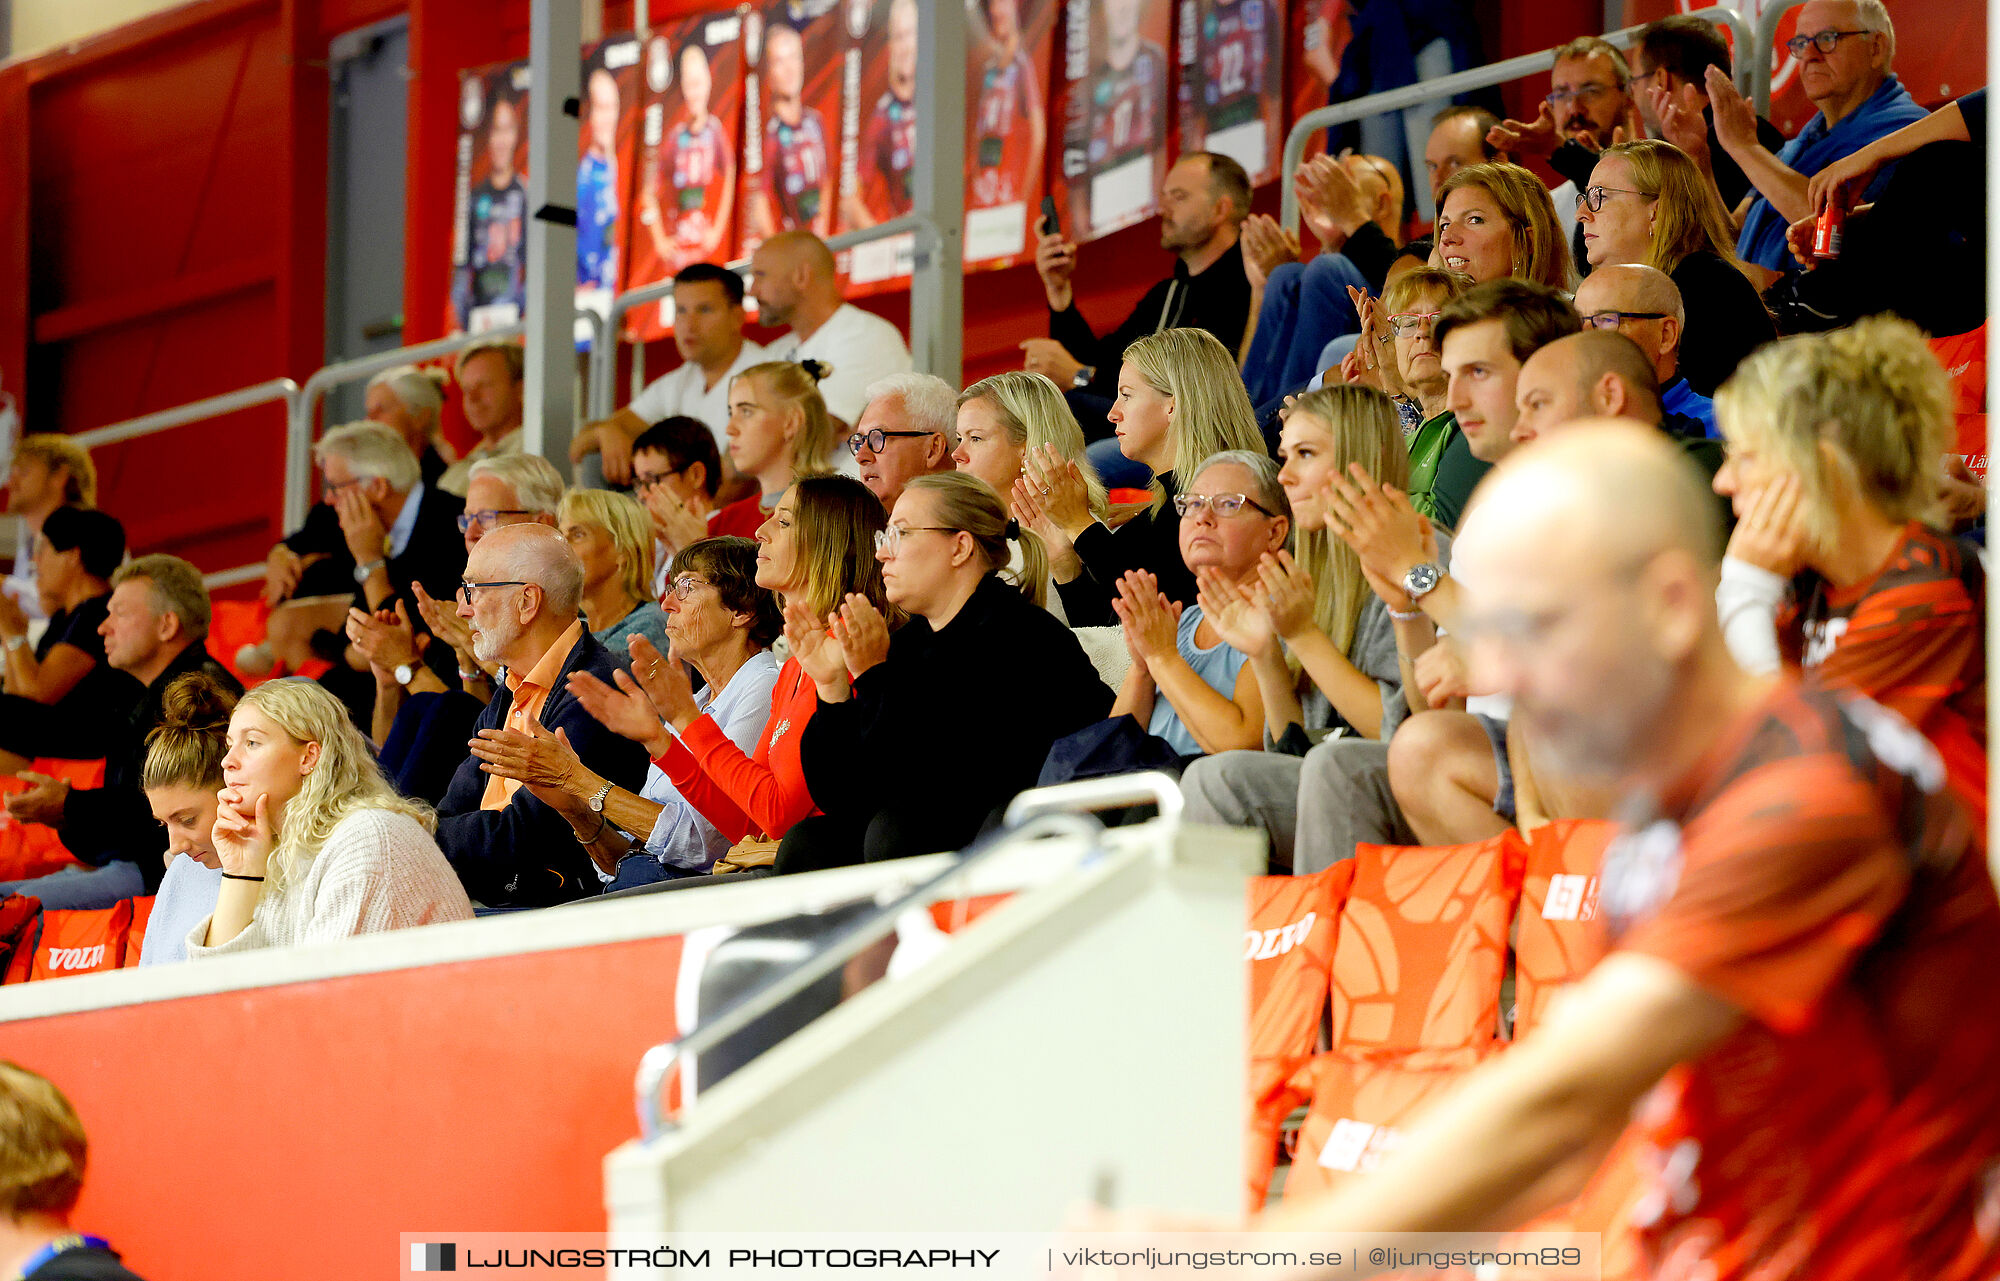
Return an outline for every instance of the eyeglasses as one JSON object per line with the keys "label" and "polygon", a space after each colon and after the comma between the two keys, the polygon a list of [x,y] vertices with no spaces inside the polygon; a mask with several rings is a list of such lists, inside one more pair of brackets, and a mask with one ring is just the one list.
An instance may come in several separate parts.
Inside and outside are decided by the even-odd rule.
{"label": "eyeglasses", "polygon": [[1619,325],[1627,321],[1658,320],[1669,318],[1666,313],[1607,310],[1586,314],[1581,317],[1583,324],[1589,327],[1604,330],[1616,329]]}
{"label": "eyeglasses", "polygon": [[936,434],[931,432],[909,431],[893,431],[877,428],[851,434],[845,442],[851,453],[857,457],[864,443],[871,452],[879,453],[884,449],[887,439],[893,437],[921,437]]}
{"label": "eyeglasses", "polygon": [[1639,85],[1650,80],[1663,72],[1666,68],[1657,66],[1646,71],[1634,73],[1630,76],[1630,85]]}
{"label": "eyeglasses", "polygon": [[354,477],[344,481],[337,481],[323,480],[321,493],[324,501],[333,501],[343,489],[360,483],[367,478],[359,477]]}
{"label": "eyeglasses", "polygon": [[462,580],[455,597],[460,604],[468,603],[474,589],[531,585],[523,580],[509,580],[475,581]]}
{"label": "eyeglasses", "polygon": [[677,600],[685,601],[699,588],[707,585],[706,581],[692,574],[686,574],[673,579],[666,594]]}
{"label": "eyeglasses", "polygon": [[1609,194],[1636,194],[1648,199],[1658,199],[1657,193],[1650,193],[1629,189],[1619,189],[1600,186],[1592,186],[1584,189],[1580,196],[1580,202],[1594,214],[1600,212]]}
{"label": "eyeglasses", "polygon": [[635,490],[642,491],[649,490],[675,476],[681,474],[688,469],[684,467],[655,473],[645,473],[634,470],[632,483]]}
{"label": "eyeglasses", "polygon": [[1408,337],[1433,326],[1441,311],[1417,312],[1395,313],[1388,317],[1390,332],[1397,337]]}
{"label": "eyeglasses", "polygon": [[538,514],[524,509],[483,509],[478,511],[463,513],[457,517],[457,524],[461,533],[468,532],[475,523],[485,529],[491,529],[497,524],[497,517],[519,515],[527,516]]}
{"label": "eyeglasses", "polygon": [[1879,34],[1875,32],[1858,30],[1850,31],[1824,30],[1810,35],[1798,35],[1785,42],[1785,47],[1794,58],[1802,58],[1809,47],[1815,47],[1822,55],[1829,55],[1834,52],[1840,40],[1848,37]]}
{"label": "eyeglasses", "polygon": [[956,533],[963,532],[951,527],[937,527],[892,525],[883,530],[876,532],[873,537],[876,554],[893,558],[898,555],[904,536],[910,532],[926,531]]}
{"label": "eyeglasses", "polygon": [[1276,515],[1247,495],[1240,493],[1228,493],[1209,495],[1196,493],[1176,495],[1173,501],[1176,512],[1183,517],[1209,509],[1213,510],[1218,517],[1227,518],[1240,514],[1247,505],[1268,516]]}
{"label": "eyeglasses", "polygon": [[1612,87],[1601,83],[1591,82],[1571,90],[1555,90],[1546,95],[1545,99],[1550,106],[1557,109],[1565,107],[1572,101],[1590,101],[1612,91]]}

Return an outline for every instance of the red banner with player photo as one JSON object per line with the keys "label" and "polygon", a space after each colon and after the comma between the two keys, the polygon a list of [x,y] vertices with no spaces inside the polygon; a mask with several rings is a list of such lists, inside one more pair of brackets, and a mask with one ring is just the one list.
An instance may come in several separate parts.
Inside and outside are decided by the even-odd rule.
{"label": "red banner with player photo", "polygon": [[1173,7],[1172,0],[1066,0],[1061,104],[1057,116],[1063,131],[1061,159],[1052,177],[1053,194],[1066,225],[1061,229],[1072,241],[1083,243],[1144,220],[1158,211],[1158,189],[1165,176],[1170,99],[1168,47]]}
{"label": "red banner with player photo", "polygon": [[[848,45],[843,56],[842,166],[836,231],[861,230],[912,212],[916,155],[915,87],[919,12],[918,0],[841,0]],[[911,273],[915,236],[902,235],[856,247],[841,255],[850,297],[886,291],[907,281]]]}
{"label": "red banner with player photo", "polygon": [[[1289,46],[1294,52],[1284,69],[1285,96],[1289,109],[1284,121],[1286,130],[1306,113],[1328,105],[1330,92],[1351,34],[1347,0],[1293,0],[1288,18]],[[1326,152],[1326,132],[1317,130],[1308,141],[1304,156],[1305,160]]]}
{"label": "red banner with player photo", "polygon": [[849,41],[839,0],[792,0],[745,16],[746,74],[739,255],[747,256],[768,237],[782,230],[805,228],[825,238],[832,235],[841,159],[840,136],[844,56]]}
{"label": "red banner with player photo", "polygon": [[1056,0],[968,0],[967,127],[963,256],[966,269],[995,269],[1032,259],[1046,181],[1048,130],[1046,95],[1056,19],[1061,8]]}
{"label": "red banner with player photo", "polygon": [[1285,19],[1282,0],[1181,0],[1177,41],[1179,65],[1179,154],[1207,150],[1235,158],[1245,169],[1253,186],[1272,180],[1280,169],[1284,125],[1281,91]]}
{"label": "red banner with player photo", "polygon": [[[620,290],[630,219],[628,215],[639,129],[640,43],[634,34],[607,37],[584,49],[579,79],[580,104],[576,206],[576,306],[607,318],[612,298]],[[589,350],[590,330],[580,322],[575,336],[578,351]]]}
{"label": "red banner with player photo", "polygon": [[[743,27],[745,11],[708,14],[657,27],[645,46],[642,142],[634,203],[637,214],[628,233],[629,263],[623,286],[627,291],[667,279],[697,261],[722,265],[736,257],[738,157],[741,153],[744,91]],[[671,306],[649,303],[627,313],[626,333],[636,343],[662,339],[672,330]]]}
{"label": "red banner with player photo", "polygon": [[461,72],[453,253],[447,318],[452,332],[479,332],[519,320],[525,311],[526,247],[529,77],[528,62],[520,61]]}

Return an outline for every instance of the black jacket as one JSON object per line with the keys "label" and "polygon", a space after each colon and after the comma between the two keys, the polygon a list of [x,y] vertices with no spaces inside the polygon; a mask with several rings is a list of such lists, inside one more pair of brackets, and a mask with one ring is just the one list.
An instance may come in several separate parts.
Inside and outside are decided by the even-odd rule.
{"label": "black jacket", "polygon": [[[566,819],[534,797],[523,785],[505,808],[488,812],[480,807],[490,777],[469,753],[454,775],[438,809],[437,842],[472,897],[489,906],[543,906],[596,894],[601,889],[593,864]],[[566,687],[570,672],[587,671],[614,686],[615,657],[585,629],[562,665],[538,719],[551,732],[561,728],[585,765],[617,786],[636,792],[643,785],[649,762],[644,747],[606,729],[587,712]],[[478,719],[474,731],[502,727],[515,695],[503,683]]]}
{"label": "black jacket", "polygon": [[[294,593],[299,597],[346,594],[354,589],[352,574],[355,565],[340,528],[337,513],[331,503],[319,502],[311,508],[301,526],[283,539],[284,545],[300,556],[320,555],[326,558],[309,567]],[[436,483],[448,466],[434,446],[427,446],[420,458],[420,477],[428,492],[436,490]]]}
{"label": "black jacket", "polygon": [[1150,288],[1129,316],[1108,336],[1099,338],[1073,302],[1065,311],[1050,313],[1049,336],[1062,344],[1076,360],[1094,368],[1094,376],[1084,390],[1106,398],[1114,398],[1123,352],[1137,339],[1168,328],[1189,327],[1205,329],[1220,340],[1233,357],[1239,349],[1248,318],[1250,291],[1239,243],[1231,245],[1213,264],[1198,274],[1190,274],[1184,262],[1176,261],[1173,275]]}
{"label": "black jacket", "polygon": [[989,814],[1035,783],[1053,741],[1106,717],[1114,699],[1069,629],[995,574],[985,579],[955,617],[941,631],[913,618],[893,636],[887,660],[857,677],[848,701],[819,704],[803,731],[800,760],[813,801],[828,815],[865,817],[889,807],[912,817],[952,845],[971,839]]}
{"label": "black jacket", "polygon": [[1142,510],[1115,530],[1095,523],[1076,538],[1075,547],[1083,569],[1076,579],[1056,585],[1069,624],[1074,627],[1115,625],[1118,621],[1111,607],[1120,577],[1129,570],[1147,570],[1156,576],[1161,592],[1169,599],[1191,606],[1197,600],[1194,574],[1185,565],[1178,544],[1179,518],[1172,501],[1178,490],[1176,476],[1171,471],[1156,475],[1168,498],[1156,509]]}
{"label": "black jacket", "polygon": [[184,648],[144,692],[124,722],[116,727],[113,742],[106,752],[104,787],[69,791],[58,831],[64,846],[84,862],[98,867],[119,860],[135,861],[144,877],[148,895],[156,891],[163,876],[166,841],[141,787],[148,734],[162,722],[164,691],[178,676],[202,670],[234,694],[242,694],[242,686],[228,670],[210,658],[199,641]]}
{"label": "black jacket", "polygon": [[1704,251],[1689,255],[1669,273],[1681,294],[1686,322],[1679,353],[1679,371],[1698,394],[1711,397],[1750,352],[1777,337],[1776,326],[1759,293],[1742,272],[1716,254]]}
{"label": "black jacket", "polygon": [[[421,491],[415,522],[402,554],[390,559],[386,568],[396,596],[403,599],[411,621],[421,626],[421,619],[411,586],[419,582],[433,598],[442,601],[451,599],[457,590],[468,558],[457,522],[464,509],[463,499],[427,483]],[[356,587],[356,606],[366,608],[365,589]]]}

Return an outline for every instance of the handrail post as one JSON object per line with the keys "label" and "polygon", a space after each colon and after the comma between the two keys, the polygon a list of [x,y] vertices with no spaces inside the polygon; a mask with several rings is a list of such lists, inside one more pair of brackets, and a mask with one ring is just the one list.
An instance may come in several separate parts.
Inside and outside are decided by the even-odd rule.
{"label": "handrail post", "polygon": [[1758,16],[1752,50],[1752,78],[1750,95],[1759,116],[1768,118],[1772,94],[1773,64],[1776,53],[1776,35],[1784,17],[1804,4],[1806,0],[1788,0],[1767,8]]}

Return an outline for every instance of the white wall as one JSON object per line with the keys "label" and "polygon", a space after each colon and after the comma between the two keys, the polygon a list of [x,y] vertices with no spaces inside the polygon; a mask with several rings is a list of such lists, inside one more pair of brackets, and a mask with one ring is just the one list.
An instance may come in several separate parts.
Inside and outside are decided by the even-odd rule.
{"label": "white wall", "polygon": [[95,35],[142,17],[179,6],[182,0],[12,0],[11,51],[12,56],[32,56]]}

